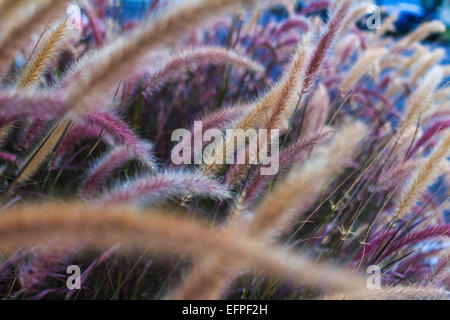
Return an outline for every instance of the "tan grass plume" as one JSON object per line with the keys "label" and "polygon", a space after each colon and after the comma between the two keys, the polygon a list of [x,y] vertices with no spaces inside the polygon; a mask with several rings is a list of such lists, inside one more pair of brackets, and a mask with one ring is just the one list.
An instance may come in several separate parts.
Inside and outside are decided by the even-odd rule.
{"label": "tan grass plume", "polygon": [[[311,35],[307,33],[299,44],[286,73],[279,83],[275,84],[266,95],[254,104],[250,111],[239,120],[234,127],[234,131],[262,128],[267,129],[281,129],[284,122],[292,115],[299,100],[303,85],[307,62],[312,50],[311,43]],[[227,149],[233,148],[235,136],[231,135],[219,147],[220,151],[215,154],[215,159],[206,161],[213,164],[208,165],[203,168],[206,174],[215,174],[221,167],[218,163],[222,163]]]}
{"label": "tan grass plume", "polygon": [[30,179],[48,157],[60,140],[61,138],[67,131],[71,125],[71,121],[67,119],[57,123],[56,125],[43,142],[31,155],[28,159],[25,160],[15,179],[13,183],[17,184],[21,183]]}
{"label": "tan grass plume", "polygon": [[249,265],[269,276],[274,276],[300,283],[306,283],[323,288],[341,290],[357,290],[364,287],[365,281],[357,275],[329,266],[312,262],[308,259],[298,255],[294,255],[287,250],[273,246],[268,246],[258,241],[245,238],[238,234],[218,232],[206,224],[158,211],[148,212],[144,215],[125,207],[94,207],[74,203],[65,205],[46,204],[42,205],[30,205],[7,210],[0,218],[0,248],[9,252],[25,247],[48,244],[64,240],[66,242],[72,241],[80,246],[90,246],[94,248],[108,248],[118,243],[123,247],[148,248],[157,253],[170,254],[178,253],[183,255],[187,253],[195,257],[203,255],[207,252],[218,252]]}
{"label": "tan grass plume", "polygon": [[415,125],[419,119],[419,118],[424,112],[424,111],[430,107],[434,99],[435,90],[438,86],[442,80],[443,75],[442,68],[437,66],[430,70],[427,74],[421,81],[418,86],[408,99],[406,103],[406,109],[407,107],[406,115],[398,131],[397,132],[397,136],[402,136],[408,126]]}
{"label": "tan grass plume", "polygon": [[410,79],[409,79],[411,83],[416,83],[419,79],[436,65],[440,62],[445,55],[445,51],[443,49],[439,48],[430,53],[423,56],[411,70]]}
{"label": "tan grass plume", "polygon": [[379,289],[358,291],[356,292],[335,294],[324,297],[323,300],[448,300],[450,295],[443,290],[431,287],[405,286],[396,286],[394,287],[386,287]]}
{"label": "tan grass plume", "polygon": [[413,44],[418,42],[426,38],[430,35],[434,33],[441,33],[445,31],[446,27],[440,20],[436,20],[421,24],[418,28],[398,42],[396,46],[395,45],[395,50],[402,50],[407,48]]}
{"label": "tan grass plume", "polygon": [[395,219],[400,219],[411,210],[412,206],[419,200],[421,195],[426,189],[440,173],[438,169],[440,162],[444,160],[450,151],[450,134],[448,132],[436,149],[418,170],[415,175],[411,180],[399,200],[394,215]]}
{"label": "tan grass plume", "polygon": [[389,51],[385,48],[373,48],[366,51],[360,56],[356,63],[351,69],[348,74],[345,78],[343,82],[341,90],[344,92],[348,92],[367,74],[372,70],[376,63],[378,63]]}
{"label": "tan grass plume", "polygon": [[56,18],[62,12],[63,12],[70,0],[41,0],[37,1],[29,1],[15,17],[10,19],[11,21],[0,34],[0,69],[12,60],[17,51],[26,43],[32,33],[37,31],[38,28],[47,24]]}
{"label": "tan grass plume", "polygon": [[52,58],[54,58],[63,44],[67,34],[68,28],[67,21],[65,18],[63,21],[56,23],[54,27],[50,30],[48,35],[40,42],[42,42],[37,51],[25,67],[18,81],[17,86],[19,88],[25,88],[35,84],[48,66]]}

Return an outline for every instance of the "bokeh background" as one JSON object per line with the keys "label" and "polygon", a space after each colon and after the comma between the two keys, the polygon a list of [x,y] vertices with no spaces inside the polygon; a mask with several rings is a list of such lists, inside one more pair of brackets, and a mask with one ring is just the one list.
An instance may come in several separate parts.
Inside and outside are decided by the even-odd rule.
{"label": "bokeh background", "polygon": [[[438,19],[447,24],[447,31],[437,39],[429,39],[429,41],[434,41],[446,48],[448,53],[450,53],[450,0],[406,0],[402,1],[398,0],[377,0],[373,2],[381,8],[383,19],[392,14],[398,14],[399,17],[396,23],[396,34],[400,36],[411,31],[423,22]],[[95,0],[99,2],[108,2],[109,5],[105,15],[113,20],[122,28],[126,29],[132,27],[136,21],[143,19],[153,6],[160,5],[170,6],[170,3],[183,0]],[[287,18],[288,12],[281,3],[270,8],[261,18],[260,23],[266,23],[272,20],[280,21]],[[299,11],[311,1],[305,0],[297,0],[297,10]],[[450,62],[450,54],[447,54],[444,63]],[[325,10],[322,14],[324,19],[327,19]],[[366,27],[361,22],[361,28]]]}

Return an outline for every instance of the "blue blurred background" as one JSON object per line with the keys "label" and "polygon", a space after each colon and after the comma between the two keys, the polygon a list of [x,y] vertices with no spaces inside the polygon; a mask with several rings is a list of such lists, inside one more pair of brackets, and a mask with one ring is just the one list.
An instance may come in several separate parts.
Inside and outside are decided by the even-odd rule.
{"label": "blue blurred background", "polygon": [[107,9],[107,14],[112,17],[121,25],[127,22],[134,20],[139,20],[143,19],[149,10],[151,5],[154,0],[112,0],[112,7]]}
{"label": "blue blurred background", "polygon": [[[412,29],[420,23],[426,20],[439,19],[445,23],[450,28],[450,0],[405,0],[401,1],[397,0],[377,0],[375,4],[386,7],[388,15],[397,12],[399,13],[399,18],[396,26],[399,33],[407,32]],[[131,20],[139,20],[144,17],[155,0],[113,0],[113,6],[109,10],[109,15],[117,19],[119,23],[124,23]],[[271,11],[266,13],[276,19],[282,19],[286,17],[285,12],[281,6],[275,6]],[[299,10],[311,1],[303,0],[296,1],[298,10]]]}
{"label": "blue blurred background", "polygon": [[[386,9],[382,13],[382,19],[394,13],[398,13],[399,17],[395,25],[396,29],[394,35],[400,36],[416,28],[418,24],[426,21],[438,19],[444,22],[447,26],[447,30],[445,34],[441,35],[437,38],[428,39],[428,41],[435,41],[447,49],[446,61],[443,63],[450,63],[450,0],[377,0],[376,4]],[[154,1],[158,0],[111,0],[112,7],[108,8],[107,15],[113,18],[118,24],[122,26],[127,23],[145,18]],[[260,23],[264,24],[270,21],[279,21],[287,18],[287,10],[281,5],[274,5],[273,7],[265,11],[261,19]],[[304,6],[313,1],[305,0],[296,0],[296,11],[300,11]],[[327,20],[326,11],[317,13],[325,20]],[[162,4],[166,0],[159,0]],[[172,2],[179,1],[184,0],[172,0]],[[363,23],[360,27],[364,28]]]}

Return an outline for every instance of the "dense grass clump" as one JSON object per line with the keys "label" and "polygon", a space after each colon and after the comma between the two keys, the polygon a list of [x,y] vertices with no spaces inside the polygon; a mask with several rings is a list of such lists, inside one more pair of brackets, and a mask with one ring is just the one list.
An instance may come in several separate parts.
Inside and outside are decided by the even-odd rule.
{"label": "dense grass clump", "polygon": [[[0,297],[8,299],[92,299],[103,298],[126,299],[448,299],[450,227],[444,217],[449,208],[450,92],[447,82],[450,66],[441,64],[446,52],[425,39],[446,30],[440,21],[427,22],[399,39],[386,34],[394,27],[395,16],[385,18],[379,30],[360,30],[371,1],[306,1],[302,9],[293,1],[262,1],[244,0],[154,1],[145,20],[120,24],[107,14],[108,1],[77,1],[85,18],[81,25],[64,11],[70,1],[54,0],[25,1],[3,0],[0,4],[0,181]],[[234,149],[238,133],[263,131],[279,134],[279,139],[253,144],[251,135]],[[82,270],[82,290],[68,290],[66,267],[77,264]],[[367,269],[375,264],[381,270],[381,287],[373,291],[366,286]],[[249,160],[269,150],[270,159],[277,159],[277,173],[265,176],[266,164]],[[195,137],[215,128],[216,138],[198,147],[215,151],[200,157]],[[175,147],[193,151],[182,156],[193,164],[180,164],[173,160]],[[190,136],[177,146],[171,135],[183,128]],[[222,161],[231,154],[230,164]]]}

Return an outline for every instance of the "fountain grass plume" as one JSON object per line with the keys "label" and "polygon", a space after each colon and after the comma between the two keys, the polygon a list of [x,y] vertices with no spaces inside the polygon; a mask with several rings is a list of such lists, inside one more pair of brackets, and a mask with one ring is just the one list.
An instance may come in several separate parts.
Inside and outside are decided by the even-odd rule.
{"label": "fountain grass plume", "polygon": [[121,244],[121,248],[135,247],[144,249],[148,248],[156,252],[165,254],[188,253],[192,256],[202,256],[207,252],[221,252],[256,268],[267,275],[279,277],[299,283],[304,282],[321,288],[341,291],[363,289],[366,281],[356,275],[334,267],[313,262],[306,258],[275,247],[270,247],[232,232],[222,233],[214,231],[207,224],[155,210],[144,215],[125,207],[94,207],[77,204],[63,205],[51,205],[47,204],[11,209],[0,217],[0,248],[11,252],[19,248],[43,245],[63,240],[67,243],[75,241],[78,246],[92,245],[98,248],[109,248],[114,245]]}
{"label": "fountain grass plume", "polygon": [[450,150],[450,133],[447,132],[440,143],[427,160],[418,170],[405,189],[402,196],[399,199],[394,214],[395,219],[401,219],[408,213],[409,213],[412,207],[420,198],[420,197],[425,190],[434,180],[440,174],[437,170],[439,163],[445,159]]}
{"label": "fountain grass plume", "polygon": [[17,85],[18,88],[24,88],[29,87],[35,84],[48,66],[51,59],[55,57],[64,44],[68,31],[68,27],[67,20],[63,20],[63,21],[55,23],[54,27],[48,31],[48,35],[41,39],[41,44],[35,53],[25,67],[18,80]]}
{"label": "fountain grass plume", "polygon": [[91,166],[81,187],[80,196],[84,198],[92,197],[106,179],[111,175],[113,171],[118,169],[126,163],[134,158],[134,154],[130,152],[127,146],[123,145],[113,149],[108,153],[104,155],[99,159]]}
{"label": "fountain grass plume", "polygon": [[221,47],[205,46],[201,47],[178,50],[168,58],[166,60],[162,65],[158,65],[156,71],[152,68],[149,72],[148,79],[144,85],[146,95],[149,96],[160,88],[165,83],[175,78],[182,73],[202,65],[227,65],[239,67],[251,71],[259,73],[264,72],[264,67],[260,64],[238,53]]}
{"label": "fountain grass plume", "polygon": [[45,25],[56,18],[66,7],[69,0],[41,0],[27,3],[21,11],[16,15],[15,19],[8,19],[12,22],[0,33],[0,55],[0,69],[4,68],[6,64],[11,62],[15,54],[26,42],[29,38],[31,32],[36,32],[39,27]]}
{"label": "fountain grass plume", "polygon": [[189,192],[193,195],[204,196],[220,200],[224,200],[230,197],[230,193],[225,186],[215,180],[208,177],[199,172],[186,172],[178,171],[172,172],[168,171],[159,173],[156,175],[144,175],[119,184],[111,191],[107,193],[97,201],[102,204],[119,203],[123,203],[137,201],[143,203],[157,204],[162,201],[175,197],[181,197]]}

